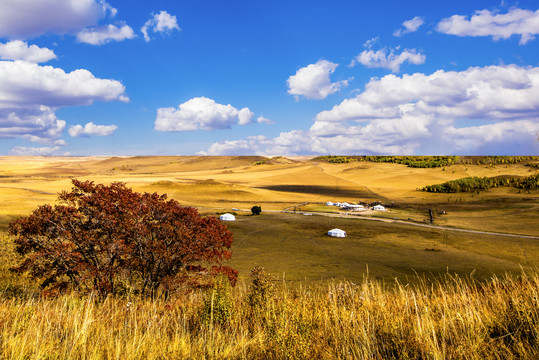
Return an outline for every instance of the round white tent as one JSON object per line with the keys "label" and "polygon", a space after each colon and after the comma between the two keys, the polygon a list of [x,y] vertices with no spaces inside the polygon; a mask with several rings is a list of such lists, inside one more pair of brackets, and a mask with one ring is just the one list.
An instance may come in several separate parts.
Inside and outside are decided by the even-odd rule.
{"label": "round white tent", "polygon": [[220,220],[225,221],[235,221],[236,219],[234,215],[227,213],[220,215]]}
{"label": "round white tent", "polygon": [[346,232],[340,229],[336,229],[329,230],[327,234],[330,236],[337,237],[346,237]]}

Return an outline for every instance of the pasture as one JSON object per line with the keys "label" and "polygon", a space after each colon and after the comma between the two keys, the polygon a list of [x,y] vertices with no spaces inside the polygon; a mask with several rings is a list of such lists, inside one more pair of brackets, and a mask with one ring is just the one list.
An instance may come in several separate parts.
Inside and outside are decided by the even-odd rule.
{"label": "pasture", "polygon": [[[532,268],[539,265],[539,240],[534,240],[485,235],[473,235],[445,230],[422,228],[410,225],[346,218],[319,216],[306,216],[299,214],[266,214],[259,216],[238,216],[237,221],[228,223],[234,235],[233,255],[229,265],[238,269],[244,275],[255,266],[263,267],[273,274],[288,281],[347,280],[359,283],[367,276],[390,281],[395,278],[404,283],[417,279],[417,275],[429,277],[439,277],[445,273],[474,274],[478,279],[508,271],[518,273],[523,268]],[[347,238],[336,238],[325,235],[331,228],[340,228],[347,231]]]}
{"label": "pasture", "polygon": [[[539,233],[539,189],[523,192],[513,188],[498,188],[477,193],[444,194],[420,192],[417,188],[467,176],[527,176],[537,170],[524,164],[493,166],[465,164],[444,168],[418,169],[390,163],[355,162],[336,164],[305,158],[226,157],[130,157],[56,158],[0,157],[0,358],[72,358],[159,359],[166,358],[233,359],[265,358],[270,359],[381,359],[467,358],[472,359],[537,358],[539,239],[454,231],[461,229],[537,237]],[[27,277],[13,275],[8,269],[18,261],[11,238],[4,233],[11,219],[27,215],[40,204],[55,203],[58,193],[71,188],[70,178],[107,184],[120,180],[137,191],[163,193],[210,216],[234,211],[237,221],[226,223],[234,236],[231,259],[226,263],[241,272],[238,286],[175,292],[170,298],[145,298],[129,293],[96,301],[93,294],[68,293],[57,296],[41,296],[36,284]],[[389,207],[387,212],[368,211],[353,215],[325,205],[325,201],[380,202]],[[272,275],[260,277],[258,286],[248,273],[258,265]],[[346,230],[348,237],[335,238],[325,235],[332,227]],[[262,206],[262,215],[252,216],[249,210],[254,205]],[[433,225],[443,228],[428,227],[430,208],[434,217]]]}
{"label": "pasture", "polygon": [[[436,276],[445,272],[483,276],[534,267],[539,264],[539,240],[454,232],[449,230],[431,229],[399,223],[372,221],[361,218],[366,215],[340,218],[336,208],[324,206],[325,201],[371,202],[378,201],[389,207],[389,212],[370,212],[369,216],[426,224],[429,218],[429,208],[434,210],[434,225],[493,232],[539,236],[539,190],[532,190],[524,193],[513,188],[498,188],[478,193],[450,194],[427,193],[416,190],[424,186],[468,176],[494,176],[501,175],[528,176],[537,170],[523,164],[511,164],[494,166],[459,164],[444,168],[413,168],[391,163],[356,162],[336,164],[304,158],[226,157],[88,157],[82,158],[0,157],[0,230],[5,230],[11,219],[28,214],[40,204],[54,203],[58,193],[71,188],[70,179],[75,178],[103,183],[122,181],[137,191],[164,193],[185,205],[197,207],[201,213],[210,215],[238,209],[238,221],[228,224],[234,235],[233,256],[230,262],[244,276],[256,265],[262,266],[272,273],[292,281],[342,279],[361,281],[365,275],[383,279],[405,279],[420,274]],[[330,238],[325,233],[336,226],[348,232],[348,237],[343,239]],[[279,212],[285,209],[314,212],[313,217]],[[247,216],[252,205],[261,205],[263,212],[261,216]]]}

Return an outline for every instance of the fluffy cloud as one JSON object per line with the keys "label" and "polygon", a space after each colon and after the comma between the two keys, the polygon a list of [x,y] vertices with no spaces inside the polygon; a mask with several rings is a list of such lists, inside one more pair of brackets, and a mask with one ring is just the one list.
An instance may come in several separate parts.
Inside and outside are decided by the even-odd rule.
{"label": "fluffy cloud", "polygon": [[321,100],[347,86],[348,84],[348,80],[344,80],[333,83],[331,83],[330,76],[335,70],[337,68],[338,64],[325,60],[320,60],[314,64],[311,64],[298,70],[295,75],[289,77],[287,83],[289,88],[288,93],[296,96],[296,100],[300,95],[310,99],[316,99]]}
{"label": "fluffy cloud", "polygon": [[150,31],[157,33],[169,33],[174,30],[181,30],[178,25],[176,16],[172,16],[165,11],[161,11],[160,13],[153,15],[153,17],[147,21],[141,29],[141,33],[142,32],[146,41],[149,42],[151,39],[148,33]]}
{"label": "fluffy cloud", "polygon": [[539,128],[539,68],[524,68],[513,65],[501,66],[474,67],[460,72],[438,71],[432,74],[388,75],[380,79],[373,79],[366,85],[365,90],[354,98],[348,99],[330,110],[319,113],[309,131],[294,131],[283,133],[273,139],[262,136],[235,141],[228,141],[214,144],[208,149],[207,154],[242,154],[253,153],[266,155],[277,154],[370,154],[374,153],[391,154],[403,154],[443,152],[448,153],[492,153],[501,148],[507,153],[524,154],[536,153],[539,149],[538,137]]}
{"label": "fluffy cloud", "polygon": [[133,30],[130,26],[123,24],[120,28],[110,24],[109,25],[95,28],[91,28],[85,29],[79,32],[76,36],[78,41],[84,43],[95,45],[100,45],[105,44],[112,41],[121,41],[134,38],[136,36]]}
{"label": "fluffy cloud", "polygon": [[281,133],[277,138],[268,138],[264,136],[252,136],[244,140],[218,142],[211,145],[209,149],[201,154],[210,155],[263,155],[267,156],[278,155],[342,154],[411,154],[419,144],[414,142],[399,144],[394,142],[395,138],[388,138],[385,133],[376,134],[376,129],[366,129],[363,134],[351,134],[328,137],[317,136],[310,131],[295,130]]}
{"label": "fluffy cloud", "polygon": [[394,53],[396,49],[390,49],[389,54],[386,48],[377,51],[371,50],[366,50],[362,52],[353,60],[351,65],[353,66],[358,63],[370,68],[385,68],[390,70],[395,73],[400,72],[400,67],[405,61],[417,65],[422,64],[426,61],[426,56],[422,54],[415,49],[405,49],[399,54]]}
{"label": "fluffy cloud", "polygon": [[263,116],[259,116],[257,119],[257,123],[272,124],[274,124],[274,121],[270,120],[271,119],[266,118]]}
{"label": "fluffy cloud", "polygon": [[318,113],[316,121],[336,121],[381,119],[401,119],[405,116],[427,116],[446,119],[454,119],[463,118],[485,120],[513,120],[539,117],[539,68],[524,68],[511,65],[501,66],[473,67],[461,72],[440,70],[430,75],[419,73],[401,76],[389,75],[379,79],[373,79],[365,86],[365,91],[354,98],[345,100],[331,110]]}
{"label": "fluffy cloud", "polygon": [[96,101],[112,101],[117,100],[125,102],[129,100],[125,93],[125,88],[119,81],[97,78],[87,70],[77,70],[67,73],[60,69],[49,66],[43,66],[23,61],[0,61],[0,138],[12,138],[19,137],[34,141],[52,145],[65,144],[62,140],[58,140],[66,126],[65,121],[58,119],[55,114],[55,110],[61,107],[77,105],[89,105]]}
{"label": "fluffy cloud", "polygon": [[533,11],[514,8],[503,14],[494,13],[489,10],[484,10],[478,11],[469,18],[462,15],[454,15],[448,18],[441,20],[437,26],[437,31],[447,34],[462,36],[491,36],[495,40],[506,39],[514,35],[520,35],[520,44],[522,45],[535,38],[535,35],[539,34],[539,10]]}
{"label": "fluffy cloud", "polygon": [[53,147],[31,147],[17,146],[10,150],[10,155],[23,156],[47,156],[51,155],[62,147],[57,146]]}
{"label": "fluffy cloud", "polygon": [[[464,128],[456,128],[452,126],[447,127],[444,132],[443,137],[446,142],[451,142],[458,151],[465,153],[472,151],[476,151],[478,145],[483,146],[490,143],[499,144],[513,144],[519,147],[523,154],[532,153],[530,143],[533,142],[533,138],[539,136],[539,122],[532,120],[523,120],[519,121],[507,121],[484,125],[466,127]],[[508,152],[507,145],[501,149],[502,153]]]}
{"label": "fluffy cloud", "polygon": [[37,105],[33,106],[28,106],[20,108],[14,107],[0,107],[0,138],[23,138],[29,141],[43,143],[51,145],[65,145],[64,140],[58,140],[65,128],[66,122],[57,118],[54,112],[50,107]]}
{"label": "fluffy cloud", "polygon": [[422,24],[423,26],[424,20],[422,17],[417,16],[409,20],[403,22],[403,27],[395,31],[393,35],[397,37],[399,37],[405,34],[417,31]]}
{"label": "fluffy cloud", "polygon": [[198,97],[189,100],[182,104],[176,109],[171,107],[167,108],[158,108],[157,115],[154,126],[155,130],[168,132],[173,131],[207,130],[224,129],[229,129],[233,124],[246,125],[252,121],[254,114],[247,108],[243,108],[239,110],[229,104],[227,105],[218,104],[214,100],[204,97]]}
{"label": "fluffy cloud", "polygon": [[125,88],[120,82],[113,80],[96,78],[91,72],[83,69],[75,70],[69,73],[64,72],[64,70],[50,66],[41,66],[23,61],[0,61],[0,108],[13,107],[21,107],[31,105],[43,105],[53,107],[57,107],[73,105],[91,105],[95,100],[108,101],[119,100],[125,102],[129,100],[125,93]]}
{"label": "fluffy cloud", "polygon": [[109,136],[113,134],[113,132],[119,128],[115,125],[96,125],[92,122],[88,122],[84,127],[80,125],[69,126],[68,132],[72,137],[87,136],[95,135],[96,136]]}
{"label": "fluffy cloud", "polygon": [[0,37],[12,39],[26,39],[40,36],[47,33],[64,34],[73,33],[86,27],[94,25],[108,14],[112,16],[116,15],[116,10],[103,0],[49,0],[45,1],[41,0],[2,0],[0,3]]}
{"label": "fluffy cloud", "polygon": [[33,63],[39,63],[48,61],[56,58],[55,53],[51,50],[47,48],[41,48],[35,45],[28,46],[28,43],[18,40],[14,40],[4,44],[0,43],[0,59],[5,60],[22,60]]}

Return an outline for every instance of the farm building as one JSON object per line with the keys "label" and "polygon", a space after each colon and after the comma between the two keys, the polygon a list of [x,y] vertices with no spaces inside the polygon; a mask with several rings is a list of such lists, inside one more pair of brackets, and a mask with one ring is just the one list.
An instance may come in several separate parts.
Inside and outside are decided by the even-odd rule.
{"label": "farm building", "polygon": [[235,221],[236,219],[234,215],[227,213],[220,215],[220,220],[225,221]]}
{"label": "farm building", "polygon": [[386,208],[382,205],[375,205],[373,208],[373,210],[380,211],[386,211]]}
{"label": "farm building", "polygon": [[329,201],[328,202],[327,201],[325,205],[328,206],[334,206],[334,203]]}
{"label": "farm building", "polygon": [[349,204],[346,208],[349,210],[356,211],[362,211],[366,210],[364,206],[362,205]]}
{"label": "farm building", "polygon": [[340,229],[336,229],[329,230],[327,234],[330,236],[337,237],[346,237],[346,232]]}

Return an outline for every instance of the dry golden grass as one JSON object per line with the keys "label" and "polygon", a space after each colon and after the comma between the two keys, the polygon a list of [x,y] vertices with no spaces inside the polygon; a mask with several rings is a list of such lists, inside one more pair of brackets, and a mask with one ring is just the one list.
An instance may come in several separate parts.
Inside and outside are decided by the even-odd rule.
{"label": "dry golden grass", "polygon": [[[100,301],[90,295],[65,295],[54,298],[41,297],[29,279],[8,273],[8,268],[16,263],[12,241],[0,232],[0,359],[69,358],[163,359],[168,358],[223,359],[535,359],[539,357],[539,273],[536,269],[539,250],[537,240],[451,233],[445,230],[420,229],[407,225],[326,217],[263,213],[261,217],[241,216],[230,225],[235,237],[232,265],[243,271],[242,283],[234,289],[219,286],[212,290],[177,293],[170,299],[142,299],[132,295]],[[262,157],[124,157],[62,158],[0,157],[0,230],[5,228],[11,218],[27,214],[38,205],[55,201],[58,192],[71,188],[70,176],[105,183],[122,180],[137,191],[167,193],[184,204],[201,207],[207,214],[234,207],[246,210],[258,203],[264,210],[284,208],[308,201],[307,211],[323,211],[323,201],[380,201],[397,205],[386,216],[423,221],[429,208],[446,210],[448,215],[436,216],[435,224],[482,230],[539,235],[539,191],[522,194],[511,188],[496,189],[478,194],[434,194],[418,192],[416,188],[468,176],[529,175],[530,168],[520,165],[490,167],[473,165],[418,170],[395,164],[369,163],[330,164],[301,158],[277,159],[255,166]],[[245,273],[257,264],[295,281],[266,282],[274,287],[265,298],[261,288],[253,288]],[[323,234],[331,227],[345,227],[350,237],[332,240]],[[321,278],[349,279],[357,282],[311,282]]]}
{"label": "dry golden grass", "polygon": [[359,162],[340,164],[313,161],[306,158],[283,158],[266,160],[264,165],[254,165],[266,158],[260,157],[209,157],[188,156],[184,157],[90,157],[81,158],[0,157],[0,228],[5,228],[9,219],[27,213],[40,204],[53,202],[58,192],[70,188],[70,177],[93,180],[99,183],[122,181],[136,190],[165,193],[186,205],[221,210],[234,208],[247,209],[258,203],[265,209],[280,210],[301,203],[321,204],[327,201],[381,201],[387,204],[394,203],[404,219],[425,220],[429,208],[450,209],[449,215],[435,219],[441,225],[491,231],[496,231],[535,235],[539,234],[539,190],[521,194],[514,188],[501,188],[475,194],[436,194],[417,191],[421,187],[467,176],[528,175],[532,169],[521,164],[489,166],[483,165],[456,165],[445,168],[410,168],[400,164]]}
{"label": "dry golden grass", "polygon": [[521,359],[535,359],[539,354],[539,275],[535,272],[515,277],[494,277],[486,282],[477,282],[471,278],[445,276],[434,282],[420,281],[416,286],[388,285],[368,278],[359,285],[347,282],[308,287],[298,286],[291,288],[284,283],[263,283],[257,287],[241,285],[234,289],[221,286],[209,290],[178,294],[168,301],[133,297],[111,298],[100,301],[91,296],[66,295],[55,298],[30,297],[9,299],[0,293],[0,358],[5,359],[162,359],[166,358],[215,359]]}

